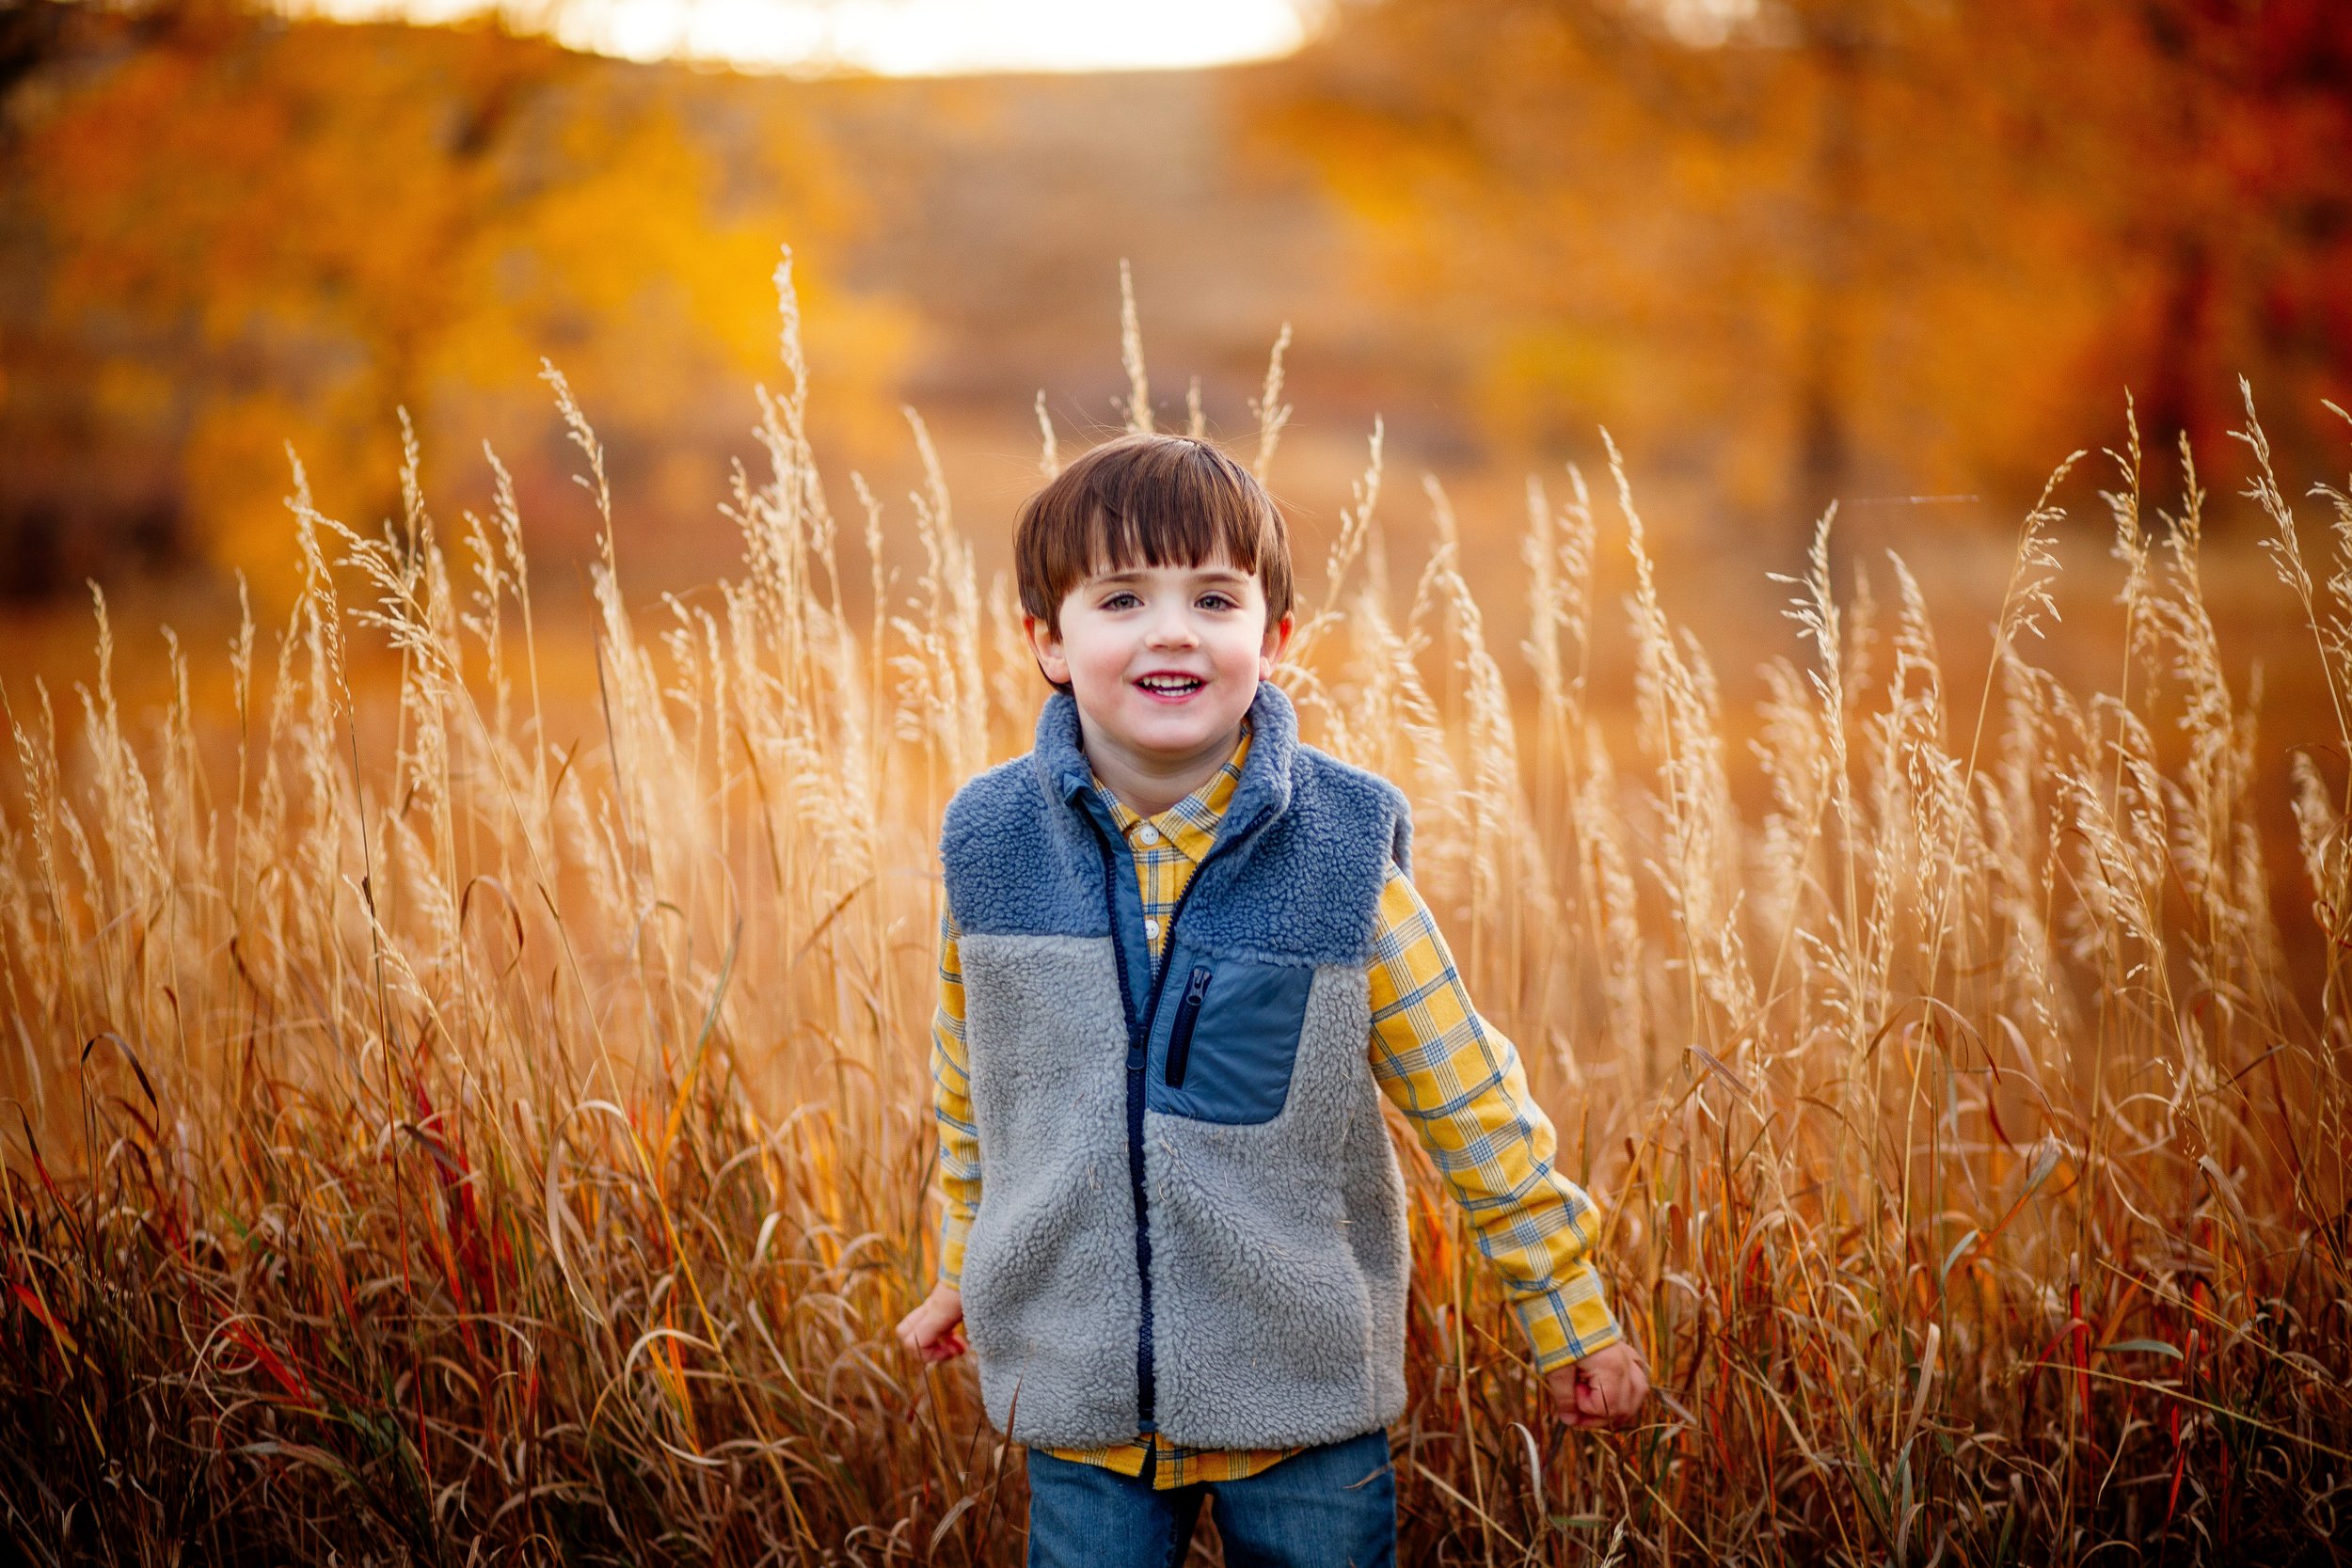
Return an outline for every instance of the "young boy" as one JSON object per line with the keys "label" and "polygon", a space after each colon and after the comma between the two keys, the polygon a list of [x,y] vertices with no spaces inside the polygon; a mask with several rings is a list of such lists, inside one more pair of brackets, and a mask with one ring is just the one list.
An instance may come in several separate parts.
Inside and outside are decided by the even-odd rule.
{"label": "young boy", "polygon": [[1479,1020],[1407,872],[1410,820],[1394,787],[1299,743],[1292,705],[1267,679],[1292,634],[1291,562],[1281,515],[1251,475],[1204,441],[1134,436],[1095,448],[1032,498],[1019,518],[1014,547],[1027,638],[1051,684],[1031,753],[974,778],[948,806],[943,836],[946,895],[932,1053],[945,1206],[939,1285],[898,1327],[902,1343],[932,1362],[975,1350],[990,1420],[1030,1449],[1030,1564],[1168,1564],[1182,1560],[1203,1495],[1212,1495],[1229,1564],[1369,1565],[1394,1562],[1394,1494],[1384,1426],[1401,1413],[1408,1257],[1404,1189],[1380,1107],[1397,1105],[1466,1211],[1513,1298],[1561,1419],[1577,1427],[1629,1421],[1647,1396],[1646,1371],[1605,1306],[1588,1253],[1596,1211],[1551,1165],[1556,1140],[1509,1042]]}

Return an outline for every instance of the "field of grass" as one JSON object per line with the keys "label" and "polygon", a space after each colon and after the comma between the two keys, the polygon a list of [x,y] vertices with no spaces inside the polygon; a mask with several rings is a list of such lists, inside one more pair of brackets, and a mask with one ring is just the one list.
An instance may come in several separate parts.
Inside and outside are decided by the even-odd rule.
{"label": "field of grass", "polygon": [[[929,1064],[938,811],[961,778],[1024,745],[1039,696],[1003,582],[981,583],[942,484],[913,504],[919,578],[881,581],[885,512],[858,484],[818,483],[787,292],[787,391],[763,400],[768,472],[735,484],[742,571],[702,594],[630,609],[630,538],[588,421],[553,382],[605,531],[589,702],[549,696],[511,493],[485,516],[428,517],[412,446],[404,519],[373,535],[293,506],[308,586],[282,625],[246,627],[227,657],[228,705],[197,703],[222,656],[156,640],[179,699],[156,716],[120,710],[103,601],[94,677],[75,695],[3,679],[15,755],[1,796],[0,1521],[29,1562],[1017,1562],[1023,1461],[981,1422],[967,1367],[925,1373],[889,1335],[930,1281]],[[1677,623],[1622,473],[1533,491],[1523,540],[1531,632],[1523,651],[1492,646],[1440,494],[1438,550],[1415,580],[1389,576],[1376,436],[1366,475],[1310,589],[1288,686],[1311,739],[1398,780],[1416,802],[1418,870],[1483,1008],[1518,1041],[1563,1132],[1563,1162],[1607,1211],[1604,1267],[1660,1389],[1645,1425],[1621,1435],[1551,1427],[1515,1326],[1441,1188],[1400,1132],[1415,1198],[1408,1414],[1394,1431],[1408,1563],[2332,1561],[2352,1529],[2352,1038],[2347,1038],[2352,502],[2258,484],[2251,508],[2336,721],[2328,746],[2260,744],[2199,588],[2202,497],[2170,518],[2141,515],[2141,451],[2101,454],[2125,585],[2107,689],[2075,690],[2034,663],[2051,605],[2053,506],[2026,517],[1980,685],[1948,690],[1919,583],[1883,564],[1875,601],[1832,581],[1828,529],[1791,596],[1795,633],[1755,717],[1724,714],[1701,640]],[[1594,709],[1595,646],[1630,646],[1631,722]],[[2258,805],[2299,825],[2299,862],[2265,855]],[[1594,592],[1601,556],[1630,562],[1625,611]],[[1262,463],[1281,428],[1279,378],[1263,398]],[[1762,810],[1734,799],[1740,768],[1769,783]]]}

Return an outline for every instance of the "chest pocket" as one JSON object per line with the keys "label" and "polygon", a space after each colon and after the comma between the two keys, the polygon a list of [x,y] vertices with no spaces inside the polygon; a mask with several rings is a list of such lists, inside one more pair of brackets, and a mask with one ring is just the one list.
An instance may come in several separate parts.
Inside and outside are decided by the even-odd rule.
{"label": "chest pocket", "polygon": [[1170,962],[1152,1032],[1147,1077],[1147,1103],[1153,1112],[1226,1124],[1259,1124],[1278,1117],[1287,1101],[1314,971],[1305,966],[1258,964],[1187,953],[1180,949]]}

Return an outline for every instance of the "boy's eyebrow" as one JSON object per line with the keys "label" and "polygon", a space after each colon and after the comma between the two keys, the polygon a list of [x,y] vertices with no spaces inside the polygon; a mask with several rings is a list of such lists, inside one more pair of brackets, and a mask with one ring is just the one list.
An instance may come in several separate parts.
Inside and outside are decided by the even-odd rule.
{"label": "boy's eyebrow", "polygon": [[[1112,571],[1091,573],[1086,580],[1096,583],[1132,582],[1145,578],[1152,568],[1129,567]],[[1233,581],[1246,581],[1252,574],[1230,566],[1202,564],[1185,568],[1213,578]]]}

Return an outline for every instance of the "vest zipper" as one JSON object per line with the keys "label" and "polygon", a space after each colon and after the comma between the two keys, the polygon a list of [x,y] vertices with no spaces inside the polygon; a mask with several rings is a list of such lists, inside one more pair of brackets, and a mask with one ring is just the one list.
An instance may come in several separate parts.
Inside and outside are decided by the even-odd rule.
{"label": "vest zipper", "polygon": [[1080,810],[1095,836],[1103,865],[1104,894],[1118,980],[1128,1030],[1126,1112],[1131,1192],[1136,1218],[1136,1252],[1138,1274],[1140,1314],[1136,1354],[1139,1432],[1155,1433],[1155,1384],[1150,1235],[1143,1138],[1149,1037],[1174,952],[1176,926],[1210,861],[1230,845],[1250,836],[1259,823],[1254,820],[1230,835],[1221,832],[1195,870],[1164,923],[1162,951],[1153,965],[1151,987],[1140,1013],[1133,1006],[1117,898],[1118,860],[1109,839],[1091,809]]}
{"label": "vest zipper", "polygon": [[1144,1074],[1148,1054],[1149,1011],[1144,1012],[1140,1025],[1131,989],[1117,894],[1118,860],[1104,832],[1089,809],[1080,809],[1096,838],[1103,870],[1103,891],[1128,1041],[1124,1106],[1131,1195],[1135,1216],[1135,1250],[1139,1287],[1139,1314],[1136,1354],[1138,1429],[1146,1434],[1155,1430],[1151,1250],[1142,1132],[1145,1104]]}

